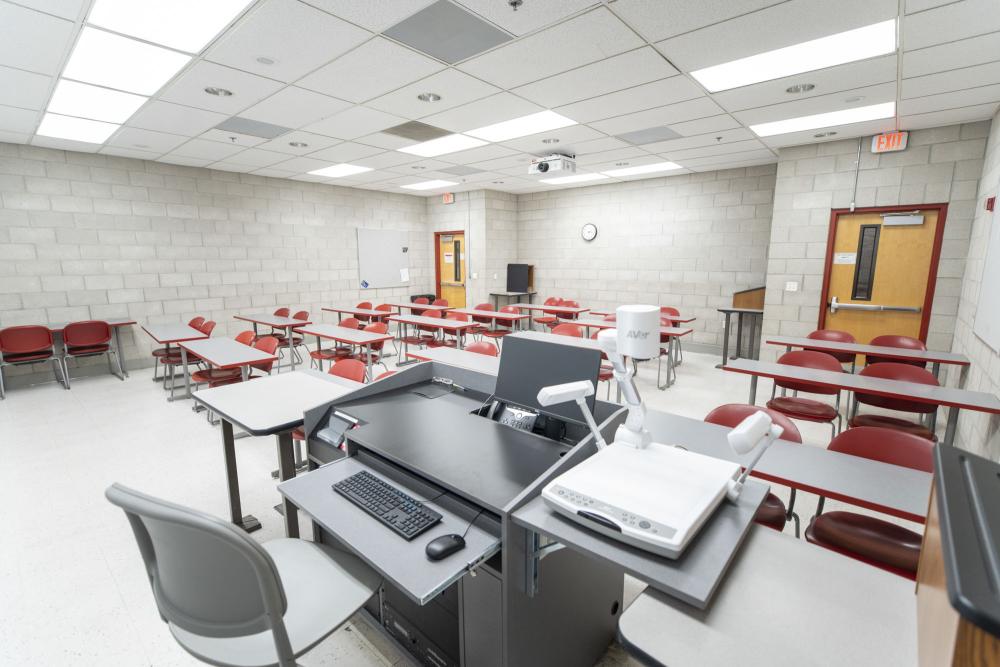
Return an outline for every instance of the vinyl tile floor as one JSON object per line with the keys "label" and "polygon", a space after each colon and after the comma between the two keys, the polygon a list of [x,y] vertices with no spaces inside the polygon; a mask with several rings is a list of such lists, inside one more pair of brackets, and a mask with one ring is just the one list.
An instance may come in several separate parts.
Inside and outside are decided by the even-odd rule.
{"label": "vinyl tile floor", "polygon": [[[104,488],[117,481],[145,492],[225,517],[228,513],[220,430],[192,411],[192,401],[169,402],[149,368],[133,370],[126,382],[107,375],[76,379],[70,392],[53,383],[10,389],[0,405],[0,501],[6,524],[0,544],[0,666],[132,666],[169,667],[200,664],[179,647],[158,615],[132,534],[122,512],[104,500]],[[637,384],[649,407],[701,419],[710,409],[727,402],[747,402],[747,377],[715,369],[718,356],[688,352],[672,389],[657,391],[655,363],[640,364]],[[238,468],[244,512],[256,515],[264,526],[252,536],[262,541],[282,536],[282,521],[272,508],[279,499],[270,472],[277,466],[274,437],[251,437],[237,441]],[[356,617],[299,660],[304,667],[337,666],[357,667],[410,664],[396,649]],[[830,429],[822,425],[799,423],[807,446],[826,446]],[[639,664],[613,643],[598,664],[604,667]],[[815,510],[815,497],[800,493],[796,511],[807,521]],[[626,576],[624,583],[626,605],[641,592],[643,584]],[[762,380],[757,401],[762,404],[771,387]],[[787,499],[786,489],[774,490]]]}

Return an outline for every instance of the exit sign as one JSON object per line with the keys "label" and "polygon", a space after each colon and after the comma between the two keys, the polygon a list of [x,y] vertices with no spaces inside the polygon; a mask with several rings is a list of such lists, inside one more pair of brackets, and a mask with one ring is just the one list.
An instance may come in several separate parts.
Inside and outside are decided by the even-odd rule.
{"label": "exit sign", "polygon": [[455,201],[455,197],[454,193],[444,193],[442,196],[442,204],[453,204]]}
{"label": "exit sign", "polygon": [[899,131],[895,132],[872,136],[871,153],[884,153],[904,150],[907,146],[908,132],[904,131]]}

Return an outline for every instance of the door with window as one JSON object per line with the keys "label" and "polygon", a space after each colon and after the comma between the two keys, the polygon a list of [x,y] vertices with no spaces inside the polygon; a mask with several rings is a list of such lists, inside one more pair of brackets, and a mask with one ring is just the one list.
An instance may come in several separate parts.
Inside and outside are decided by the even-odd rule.
{"label": "door with window", "polygon": [[439,232],[435,234],[437,250],[436,262],[437,284],[437,296],[448,301],[449,307],[462,308],[466,306],[466,252],[464,232]]}
{"label": "door with window", "polygon": [[903,335],[925,340],[933,297],[946,210],[946,205],[833,212],[824,285],[824,296],[818,327],[849,332],[862,344],[877,336],[887,334]]}

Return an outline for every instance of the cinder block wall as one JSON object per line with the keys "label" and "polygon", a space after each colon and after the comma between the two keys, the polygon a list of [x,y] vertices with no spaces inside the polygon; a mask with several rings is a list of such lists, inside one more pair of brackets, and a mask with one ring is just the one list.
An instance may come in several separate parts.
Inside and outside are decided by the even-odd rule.
{"label": "cinder block wall", "polygon": [[[218,321],[217,333],[231,335],[247,327],[232,315],[287,306],[323,317],[320,306],[394,297],[430,290],[433,279],[424,198],[113,157],[0,143],[0,326],[98,318],[132,317],[141,324],[185,321],[198,314]],[[411,287],[362,291],[357,282],[357,240],[355,226],[411,230]],[[125,334],[125,356],[131,366],[149,365],[152,342],[137,326]],[[12,374],[28,369],[7,369]]]}

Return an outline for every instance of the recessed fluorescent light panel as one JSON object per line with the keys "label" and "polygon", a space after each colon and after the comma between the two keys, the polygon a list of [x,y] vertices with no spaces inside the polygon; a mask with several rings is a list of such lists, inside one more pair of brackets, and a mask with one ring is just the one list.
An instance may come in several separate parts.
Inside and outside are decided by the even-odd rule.
{"label": "recessed fluorescent light panel", "polygon": [[889,102],[879,104],[771,122],[753,125],[749,128],[759,136],[763,137],[822,128],[832,127],[867,121],[889,118],[895,115],[895,102]]}
{"label": "recessed fluorescent light panel", "polygon": [[420,182],[412,184],[400,186],[401,188],[415,190],[428,190],[457,185],[458,183],[444,180],[429,180],[431,181]]}
{"label": "recessed fluorescent light panel", "polygon": [[896,19],[891,19],[883,22],[813,40],[691,72],[692,76],[711,92],[715,92],[821,69],[890,53],[896,51]]}
{"label": "recessed fluorescent light panel", "polygon": [[36,133],[36,135],[96,144],[104,143],[121,125],[65,116],[46,112]]}
{"label": "recessed fluorescent light panel", "polygon": [[570,176],[560,177],[548,179],[539,179],[541,183],[560,185],[578,183],[605,179],[610,178],[604,174],[596,173],[586,173],[584,174],[578,174]]}
{"label": "recessed fluorescent light panel", "polygon": [[679,165],[672,162],[657,163],[600,172],[605,175],[613,177],[622,177],[645,174],[674,170],[683,168]]}
{"label": "recessed fluorescent light panel", "polygon": [[85,26],[63,72],[63,77],[144,95],[151,95],[157,91],[189,62],[190,57],[180,53]]}
{"label": "recessed fluorescent light panel", "polygon": [[494,124],[466,132],[469,135],[493,142],[500,142],[578,124],[576,122],[552,111],[547,110],[541,112]]}
{"label": "recessed fluorescent light panel", "polygon": [[123,123],[149,98],[63,79],[59,81],[47,108],[48,112],[114,123]]}
{"label": "recessed fluorescent light panel", "polygon": [[432,157],[474,148],[484,145],[488,142],[460,134],[451,134],[446,136],[410,146],[398,149],[399,151],[423,157]]}
{"label": "recessed fluorescent light panel", "polygon": [[96,0],[88,18],[89,23],[120,33],[191,53],[197,53],[249,4],[248,0],[136,0]]}
{"label": "recessed fluorescent light panel", "polygon": [[334,165],[328,167],[319,169],[308,172],[310,174],[334,178],[339,178],[374,170],[368,167],[353,165],[345,163]]}

